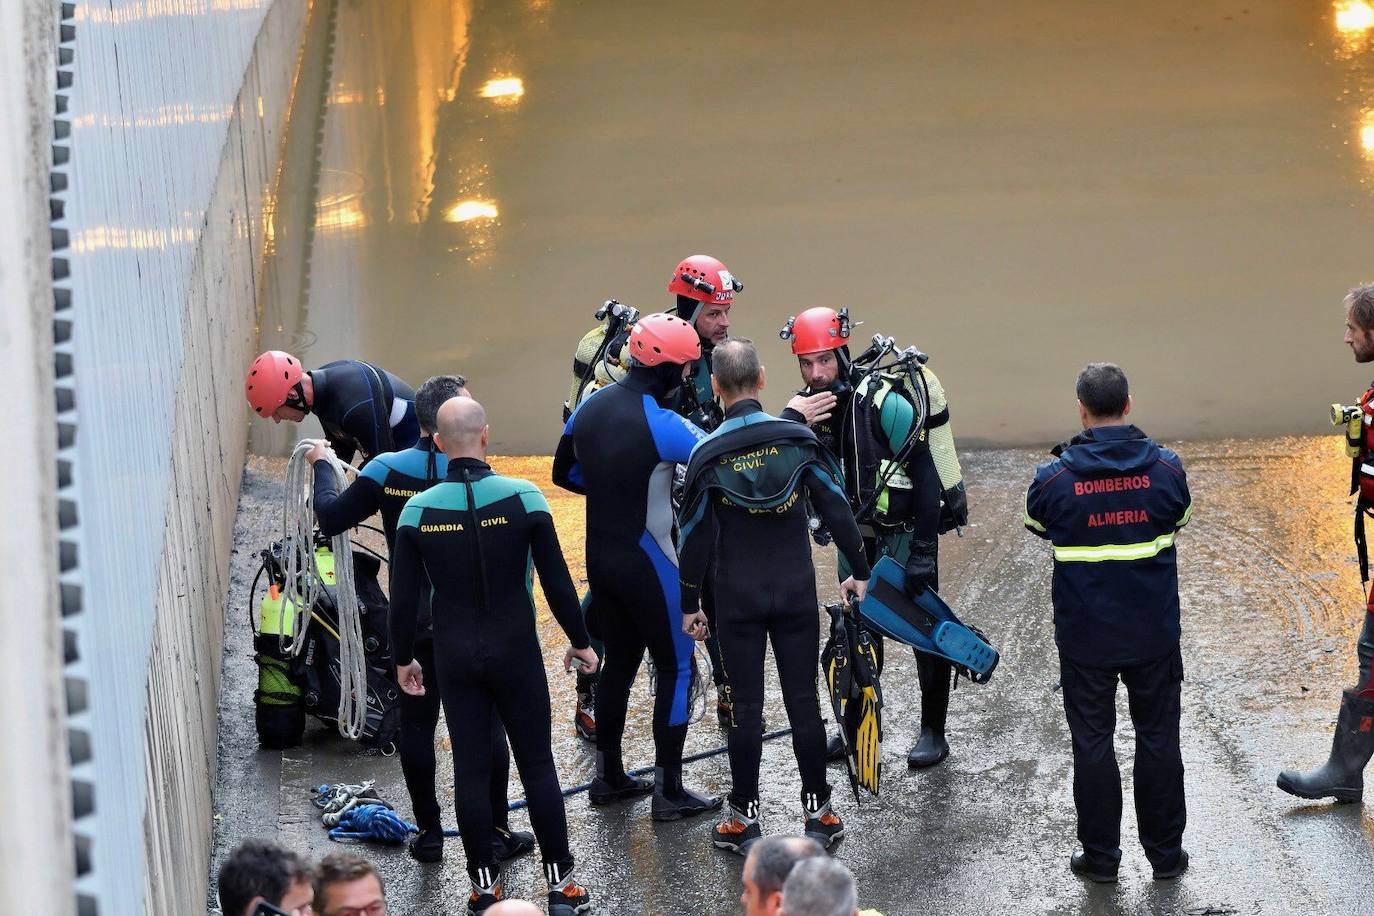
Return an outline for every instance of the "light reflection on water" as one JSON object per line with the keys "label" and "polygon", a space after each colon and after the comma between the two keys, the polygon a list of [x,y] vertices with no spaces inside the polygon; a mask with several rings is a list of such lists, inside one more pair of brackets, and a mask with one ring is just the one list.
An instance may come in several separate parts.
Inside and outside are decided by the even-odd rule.
{"label": "light reflection on water", "polygon": [[[828,20],[815,0],[801,1],[784,25],[760,11],[707,2],[699,14],[730,23],[700,56],[686,52],[671,9],[647,3],[609,13],[587,5],[320,0],[318,13],[329,18],[329,82],[313,105],[298,106],[310,155],[283,179],[269,235],[278,262],[263,273],[264,347],[313,338],[307,364],[356,354],[418,381],[441,370],[465,373],[493,412],[495,447],[508,452],[547,452],[556,436],[570,353],[601,300],[614,296],[645,310],[667,307],[664,270],[688,251],[709,250],[751,281],[734,312],[735,330],[760,341],[779,402],[794,373],[773,332],[785,316],[813,304],[847,305],[872,329],[922,347],[951,393],[957,435],[967,443],[1020,443],[1061,439],[1075,370],[1090,359],[1115,359],[1132,375],[1143,426],[1156,435],[1191,437],[1323,431],[1324,406],[1358,384],[1340,348],[1340,295],[1365,276],[1374,148],[1374,17],[1367,2],[1236,11],[1195,4],[1144,4],[1109,14],[1097,4],[1060,0],[1018,8],[975,2],[934,11],[910,5],[847,9]],[[331,203],[330,173],[361,175],[362,191],[347,204]],[[301,431],[254,427],[254,448],[281,450]]]}

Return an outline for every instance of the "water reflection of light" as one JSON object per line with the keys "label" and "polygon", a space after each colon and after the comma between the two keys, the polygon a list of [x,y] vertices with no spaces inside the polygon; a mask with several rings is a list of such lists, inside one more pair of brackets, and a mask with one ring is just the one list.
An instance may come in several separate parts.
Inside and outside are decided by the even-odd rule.
{"label": "water reflection of light", "polygon": [[508,104],[518,103],[524,93],[523,80],[518,77],[510,77],[489,80],[481,89],[480,94],[483,98],[495,99]]}
{"label": "water reflection of light", "polygon": [[1374,7],[1363,0],[1342,0],[1336,3],[1335,21],[1336,27],[1341,33],[1362,33],[1374,28]]}
{"label": "water reflection of light", "polygon": [[494,219],[498,217],[499,212],[495,204],[489,201],[475,200],[466,200],[456,204],[445,211],[444,217],[446,221],[458,223],[482,219]]}
{"label": "water reflection of light", "polygon": [[1360,130],[1360,144],[1364,155],[1368,158],[1374,158],[1374,110],[1364,112],[1363,120]]}
{"label": "water reflection of light", "polygon": [[366,221],[356,193],[351,192],[343,194],[325,195],[317,202],[315,228],[320,231],[341,231],[359,228],[365,225]]}

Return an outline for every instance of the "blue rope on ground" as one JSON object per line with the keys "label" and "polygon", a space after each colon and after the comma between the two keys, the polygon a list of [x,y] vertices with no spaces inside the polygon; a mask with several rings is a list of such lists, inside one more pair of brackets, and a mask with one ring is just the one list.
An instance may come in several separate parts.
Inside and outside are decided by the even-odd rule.
{"label": "blue rope on ground", "polygon": [[367,804],[346,810],[340,819],[337,827],[329,831],[330,838],[337,841],[353,842],[372,841],[388,843],[403,843],[411,833],[418,833],[418,827],[404,820],[391,809],[382,804]]}

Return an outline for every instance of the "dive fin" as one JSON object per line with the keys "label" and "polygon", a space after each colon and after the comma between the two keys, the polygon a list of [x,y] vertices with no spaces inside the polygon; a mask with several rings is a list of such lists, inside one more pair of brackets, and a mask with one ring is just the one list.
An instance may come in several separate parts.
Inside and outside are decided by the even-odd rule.
{"label": "dive fin", "polygon": [[863,625],[869,629],[923,652],[945,658],[974,672],[977,683],[986,683],[1000,659],[996,649],[960,620],[934,590],[928,588],[915,601],[904,592],[904,570],[890,557],[883,557],[875,564],[868,592],[861,607]]}

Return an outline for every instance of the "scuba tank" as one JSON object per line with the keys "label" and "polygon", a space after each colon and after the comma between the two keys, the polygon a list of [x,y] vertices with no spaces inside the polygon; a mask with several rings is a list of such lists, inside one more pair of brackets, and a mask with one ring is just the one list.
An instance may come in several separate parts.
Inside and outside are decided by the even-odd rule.
{"label": "scuba tank", "polygon": [[639,318],[639,311],[610,298],[593,315],[601,323],[583,336],[579,342],[573,358],[573,380],[568,399],[564,402],[563,419],[565,423],[581,401],[593,392],[622,378],[628,367],[620,360],[620,354],[627,338],[629,329]]}
{"label": "scuba tank", "polygon": [[[307,699],[298,683],[299,675],[293,676],[294,657],[291,648],[297,637],[295,606],[283,596],[284,579],[279,550],[265,550],[258,576],[268,573],[269,585],[259,604],[256,631],[254,640],[255,660],[259,669],[258,686],[254,693],[255,721],[260,746],[268,750],[299,746],[304,734]],[[327,545],[315,547],[314,558],[321,580],[331,587],[335,581],[335,557]],[[257,581],[255,577],[252,594],[256,592]]]}

